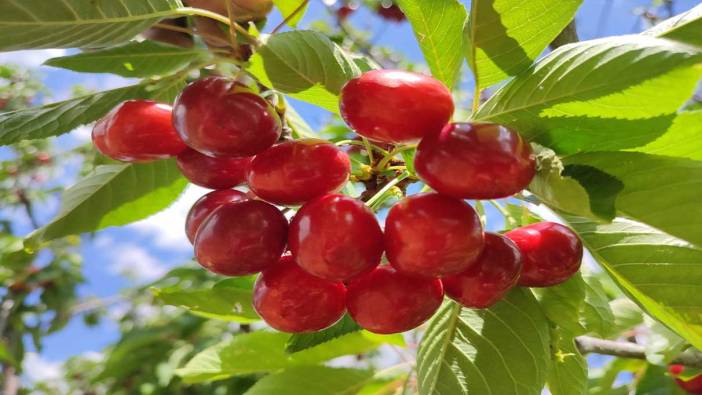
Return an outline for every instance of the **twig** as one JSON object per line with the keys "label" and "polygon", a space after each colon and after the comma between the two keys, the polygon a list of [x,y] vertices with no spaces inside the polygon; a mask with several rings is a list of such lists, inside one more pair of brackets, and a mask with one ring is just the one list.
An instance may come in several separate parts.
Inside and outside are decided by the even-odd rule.
{"label": "twig", "polygon": [[[646,360],[645,348],[639,344],[628,342],[607,340],[586,336],[580,336],[576,338],[576,344],[579,351],[583,354],[593,353],[620,357],[624,358]],[[677,356],[671,363],[696,368],[702,368],[702,352],[694,350],[688,350]]]}
{"label": "twig", "polygon": [[304,0],[291,14],[284,18],[284,20],[280,23],[272,30],[271,34],[275,34],[276,33],[280,30],[291,20],[307,6],[309,2],[309,0]]}

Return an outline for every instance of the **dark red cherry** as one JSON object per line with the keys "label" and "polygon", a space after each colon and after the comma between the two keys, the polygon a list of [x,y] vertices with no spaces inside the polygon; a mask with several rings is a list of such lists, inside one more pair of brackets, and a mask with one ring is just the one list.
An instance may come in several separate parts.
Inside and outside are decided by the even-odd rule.
{"label": "dark red cherry", "polygon": [[373,212],[361,201],[342,195],[326,195],[309,202],[300,209],[291,222],[288,241],[289,247],[298,264],[306,271],[318,277],[336,281],[344,281],[378,266],[384,248],[382,231]]}
{"label": "dark red cherry", "polygon": [[558,284],[567,280],[578,271],[581,264],[583,253],[582,243],[577,234],[567,227],[557,223],[549,222],[542,222],[515,229],[504,234],[513,241],[521,251],[523,258],[523,268],[519,282],[519,285],[530,287],[546,287]]}
{"label": "dark red cherry", "polygon": [[483,230],[478,216],[472,207],[464,201],[434,193],[426,193],[407,197],[392,207],[386,219],[385,232],[385,244],[387,257],[392,266],[404,274],[425,277],[441,277],[466,271],[475,262],[482,250],[484,242]]}
{"label": "dark red cherry", "polygon": [[209,193],[198,199],[187,214],[185,227],[187,236],[191,243],[194,243],[197,231],[204,220],[216,209],[226,204],[243,201],[248,199],[245,193],[234,190],[217,190]]}
{"label": "dark red cherry", "polygon": [[92,137],[95,147],[103,154],[113,159],[128,162],[144,162],[171,157],[179,154],[187,148],[172,126],[172,114],[170,106],[147,100],[130,100],[122,103],[112,110],[95,124],[92,133]]}
{"label": "dark red cherry", "polygon": [[356,11],[357,7],[356,7],[349,5],[343,5],[336,10],[336,14],[339,20],[343,20],[342,21],[346,19],[352,14]]}
{"label": "dark red cherry", "polygon": [[274,144],[279,138],[282,130],[280,118],[270,103],[248,88],[232,80],[220,77],[208,77],[192,83],[185,88],[176,100],[173,112],[173,120],[176,129],[188,146],[204,154],[211,156],[246,157],[258,154]]}
{"label": "dark red cherry", "polygon": [[326,280],[308,274],[295,263],[292,257],[288,255],[281,258],[280,263],[272,266],[264,271],[258,278],[254,286],[253,303],[256,310],[266,323],[275,329],[285,332],[294,333],[319,331],[330,326],[340,319],[345,311],[346,290],[343,283]]}
{"label": "dark red cherry", "polygon": [[429,135],[422,140],[418,147],[415,159],[415,168],[419,177],[435,190],[440,193],[460,198],[473,199],[493,199],[511,196],[527,187],[535,174],[535,157],[529,144],[517,133],[503,126],[492,124],[468,123],[454,123],[448,125],[439,133]]}
{"label": "dark red cherry", "polygon": [[253,158],[251,157],[236,158],[230,157],[211,157],[200,153],[192,149],[188,149],[177,156],[177,164],[181,172],[190,182],[203,187],[213,189],[227,189],[244,183],[246,179],[246,174],[247,168]]}
{"label": "dark red cherry", "polygon": [[522,256],[516,245],[509,239],[501,235],[493,233],[485,233],[485,244],[482,252],[477,261],[464,272],[442,278],[443,285],[447,296],[470,308],[487,308],[499,301],[507,292],[517,284],[522,267]]}
{"label": "dark red cherry", "polygon": [[346,183],[350,174],[350,161],[347,155],[333,144],[317,139],[305,139],[285,142],[276,145],[256,156],[250,165],[247,179],[249,186],[256,195],[263,199],[273,203],[284,205],[295,205],[300,204],[322,195],[339,191]]}
{"label": "dark red cherry", "polygon": [[430,133],[438,133],[450,120],[454,111],[453,99],[450,92],[440,81],[422,74],[398,70],[372,70],[348,82],[342,89],[340,101],[340,110],[345,121],[359,134],[375,141],[391,143],[402,143],[415,142]]}
{"label": "dark red cherry", "polygon": [[369,331],[381,334],[399,333],[416,328],[431,317],[441,304],[443,299],[443,289],[441,281],[437,279],[426,279],[407,276],[400,273],[388,266],[381,266],[352,280],[348,286],[347,301],[347,307],[350,315],[360,326]]}
{"label": "dark red cherry", "polygon": [[407,19],[405,15],[401,8],[395,4],[386,7],[381,4],[377,7],[377,12],[383,19],[394,22],[402,22]]}
{"label": "dark red cherry", "polygon": [[207,269],[215,273],[232,276],[239,276],[257,273],[278,262],[279,258],[283,254],[287,239],[288,224],[286,219],[277,208],[265,202],[254,200],[247,200],[239,202],[226,204],[214,210],[199,227],[195,240],[195,252],[198,262]]}
{"label": "dark red cherry", "polygon": [[668,371],[674,378],[677,385],[684,390],[689,394],[702,394],[702,375],[699,375],[687,381],[682,380],[679,376],[684,372],[685,368],[683,365],[674,364],[676,365],[670,365]]}

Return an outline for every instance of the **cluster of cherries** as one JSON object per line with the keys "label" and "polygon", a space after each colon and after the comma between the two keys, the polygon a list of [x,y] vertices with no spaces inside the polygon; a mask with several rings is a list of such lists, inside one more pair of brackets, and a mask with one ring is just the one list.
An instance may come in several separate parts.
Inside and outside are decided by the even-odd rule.
{"label": "cluster of cherries", "polygon": [[[120,105],[94,126],[93,140],[99,151],[117,160],[141,162],[177,155],[178,167],[192,183],[215,190],[197,201],[186,218],[186,233],[194,245],[197,260],[207,270],[230,277],[261,273],[254,288],[253,307],[271,327],[287,332],[319,331],[335,323],[347,311],[360,326],[375,333],[393,333],[411,330],[429,319],[442,303],[444,294],[471,308],[489,308],[515,286],[544,287],[563,282],[579,269],[583,251],[581,241],[568,227],[549,222],[533,224],[502,234],[484,232],[478,215],[464,199],[491,199],[508,197],[526,188],[535,173],[535,159],[529,144],[511,129],[495,124],[449,123],[455,107],[449,90],[437,80],[419,73],[376,69],[346,83],[341,94],[341,115],[354,131],[372,141],[387,144],[411,144],[419,141],[414,165],[419,178],[436,192],[410,195],[390,208],[383,231],[373,211],[362,201],[337,193],[351,176],[348,154],[334,144],[317,139],[281,140],[281,119],[269,102],[248,87],[224,77],[208,77],[189,84],[178,97],[173,107],[149,101],[129,101]],[[289,223],[279,206],[302,206]],[[246,184],[248,194],[231,188]],[[380,264],[384,252],[389,264]]]}

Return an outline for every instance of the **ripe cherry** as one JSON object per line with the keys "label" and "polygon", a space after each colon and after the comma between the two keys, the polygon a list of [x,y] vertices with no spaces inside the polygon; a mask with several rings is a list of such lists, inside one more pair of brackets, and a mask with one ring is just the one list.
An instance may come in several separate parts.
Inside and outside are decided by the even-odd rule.
{"label": "ripe cherry", "polygon": [[340,101],[340,108],[343,118],[357,133],[374,141],[393,143],[402,143],[415,142],[430,133],[438,133],[451,118],[454,111],[454,103],[450,92],[440,81],[422,74],[397,70],[373,70],[349,81],[342,89]]}
{"label": "ripe cherry", "polygon": [[305,139],[285,142],[276,145],[256,156],[250,165],[247,179],[250,187],[258,197],[273,203],[284,205],[297,205],[328,193],[333,193],[339,191],[347,181],[350,174],[350,162],[348,155],[332,144],[322,140],[314,139]]}
{"label": "ripe cherry", "polygon": [[357,8],[352,5],[341,5],[336,11],[337,18],[342,21],[347,19],[349,16],[355,12]]}
{"label": "ripe cherry", "polygon": [[232,80],[220,77],[208,77],[192,83],[185,88],[176,100],[173,112],[173,119],[175,128],[188,146],[206,155],[213,156],[246,157],[258,154],[272,145],[279,139],[282,130],[281,121],[271,104],[248,88]]}
{"label": "ripe cherry", "polygon": [[282,213],[275,207],[265,202],[254,200],[248,200],[239,202],[226,204],[214,210],[199,227],[195,240],[195,252],[198,262],[207,269],[215,273],[232,276],[246,275],[256,273],[276,263],[284,251],[287,238],[288,223]]}
{"label": "ripe cherry", "polygon": [[347,301],[347,307],[350,315],[360,326],[369,331],[381,334],[399,333],[413,329],[420,325],[431,317],[441,304],[443,299],[443,289],[441,281],[437,279],[425,279],[403,275],[389,266],[381,266],[352,280],[348,286]]}
{"label": "ripe cherry", "polygon": [[516,245],[509,239],[501,235],[493,233],[485,233],[485,246],[476,263],[463,272],[456,275],[445,277],[442,280],[446,294],[463,305],[470,308],[487,308],[499,301],[512,287],[517,284],[522,267],[522,256]]}
{"label": "ripe cherry", "polygon": [[382,231],[373,212],[361,201],[341,195],[326,195],[309,202],[300,209],[291,222],[288,241],[289,247],[298,264],[306,271],[318,277],[336,281],[344,281],[371,269],[379,264],[384,248]]}
{"label": "ripe cherry", "polygon": [[582,243],[578,236],[569,228],[560,224],[551,222],[542,222],[518,228],[504,234],[515,243],[523,255],[523,269],[519,281],[519,285],[530,287],[546,287],[558,284],[565,281],[578,271],[581,264],[583,253]]}
{"label": "ripe cherry", "polygon": [[381,4],[377,7],[377,12],[383,19],[394,22],[402,22],[407,19],[405,15],[401,8],[395,4],[386,7]]}
{"label": "ripe cherry", "polygon": [[702,394],[702,375],[699,375],[687,381],[685,381],[677,377],[682,374],[685,369],[683,365],[676,365],[678,364],[669,366],[669,372],[674,378],[677,385],[688,393],[691,394]]}
{"label": "ripe cherry", "polygon": [[234,158],[232,157],[211,157],[200,153],[192,149],[188,149],[177,156],[177,164],[181,172],[190,182],[203,187],[213,189],[227,189],[244,183],[246,179],[246,174],[247,168],[253,157]]}
{"label": "ripe cherry", "polygon": [[280,262],[265,270],[258,278],[254,286],[253,303],[256,310],[266,323],[280,331],[294,333],[318,331],[330,326],[340,319],[345,311],[346,290],[343,283],[330,281],[316,277],[307,273],[296,264],[290,255],[281,258]]}
{"label": "ripe cherry", "polygon": [[195,240],[197,231],[204,220],[216,209],[226,204],[243,201],[248,199],[244,193],[234,190],[219,190],[208,193],[196,201],[186,216],[186,235],[192,244]]}
{"label": "ripe cherry", "polygon": [[439,133],[429,135],[422,140],[417,149],[415,160],[416,171],[420,178],[439,193],[460,198],[473,199],[491,199],[508,197],[526,188],[535,174],[535,159],[530,145],[515,132],[503,126],[492,124],[468,123],[454,123],[448,125]]}
{"label": "ripe cherry", "polygon": [[112,110],[95,124],[92,133],[92,137],[95,147],[103,154],[113,159],[128,162],[143,162],[166,158],[177,155],[187,148],[172,126],[171,106],[147,100],[130,100],[122,103]]}
{"label": "ripe cherry", "polygon": [[385,232],[385,243],[387,258],[393,267],[404,274],[423,277],[442,277],[463,272],[475,263],[483,248],[484,236],[479,217],[470,205],[461,200],[434,193],[428,193],[409,196],[392,207],[386,219]]}

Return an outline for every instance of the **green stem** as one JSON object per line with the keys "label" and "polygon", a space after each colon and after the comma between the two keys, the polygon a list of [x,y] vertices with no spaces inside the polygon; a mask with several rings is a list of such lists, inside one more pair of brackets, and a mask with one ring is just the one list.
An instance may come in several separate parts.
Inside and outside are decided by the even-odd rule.
{"label": "green stem", "polygon": [[371,167],[374,162],[374,159],[373,150],[370,143],[367,138],[362,138],[362,142],[367,152],[369,160],[369,165],[370,163]]}
{"label": "green stem", "polygon": [[389,182],[366,202],[366,205],[373,208],[374,204],[380,200],[389,190],[398,184],[409,176],[409,173],[403,173],[395,178]]}
{"label": "green stem", "polygon": [[191,7],[182,7],[175,9],[175,14],[187,16],[200,16],[212,19],[224,24],[234,29],[248,40],[252,45],[256,46],[260,45],[257,38],[253,36],[245,29],[238,24],[231,21],[228,17],[208,10]]}
{"label": "green stem", "polygon": [[473,96],[472,110],[471,119],[475,119],[476,114],[479,108],[480,104],[481,91],[476,78]]}
{"label": "green stem", "polygon": [[380,171],[386,168],[392,159],[401,152],[416,148],[413,146],[400,146],[395,148],[387,154],[384,157],[378,164],[375,168],[375,170]]}

